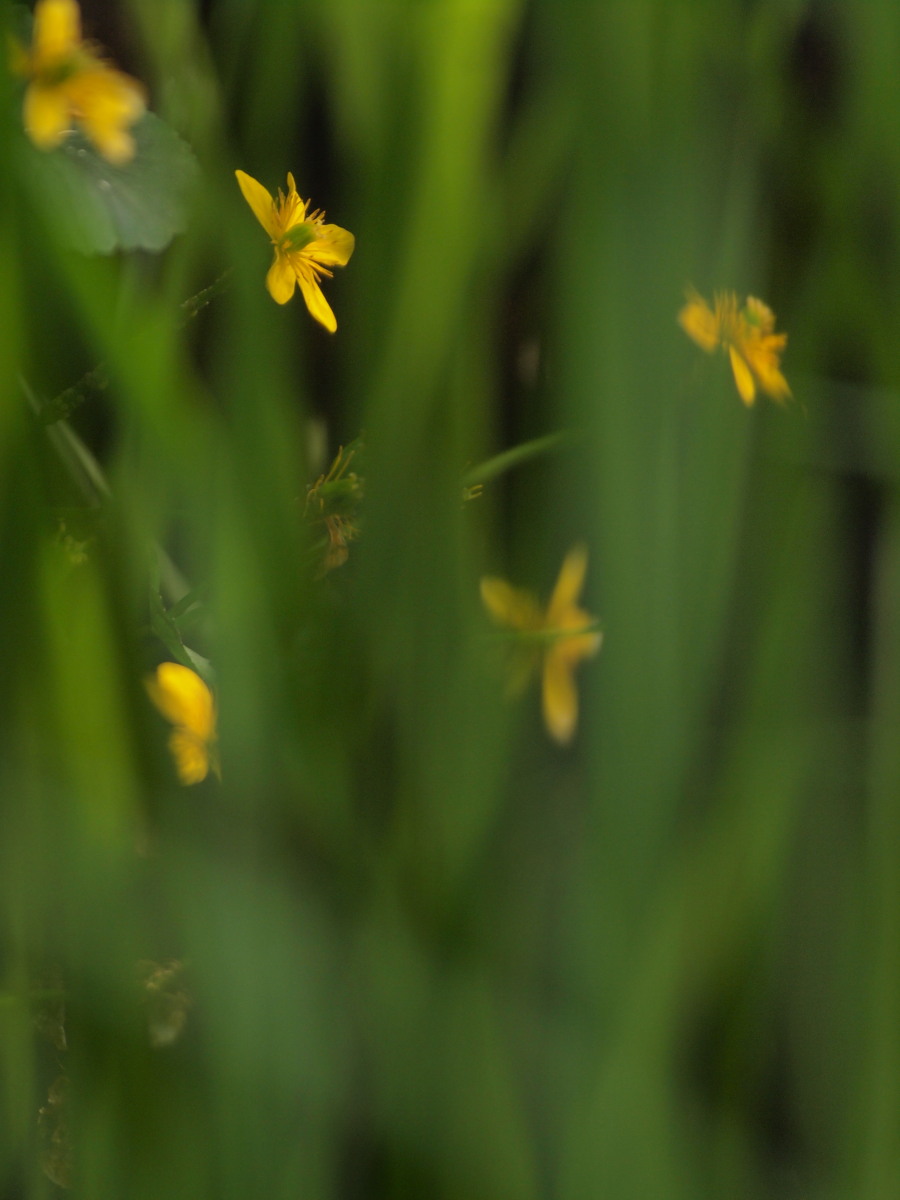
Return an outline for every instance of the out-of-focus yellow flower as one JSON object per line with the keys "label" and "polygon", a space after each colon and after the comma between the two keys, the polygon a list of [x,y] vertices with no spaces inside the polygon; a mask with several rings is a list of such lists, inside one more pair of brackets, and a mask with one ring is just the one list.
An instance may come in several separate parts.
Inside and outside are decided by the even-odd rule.
{"label": "out-of-focus yellow flower", "polygon": [[711,354],[719,347],[728,352],[737,388],[743,402],[748,406],[754,403],[758,386],[775,401],[782,402],[791,396],[790,388],[780,370],[780,355],[787,343],[787,334],[774,332],[775,316],[766,304],[754,297],[748,297],[744,306],[739,308],[737,295],[732,292],[715,293],[713,311],[702,296],[688,288],[687,301],[677,317],[683,329],[701,348]]}
{"label": "out-of-focus yellow flower", "polygon": [[285,304],[292,296],[298,283],[310,314],[331,333],[335,332],[337,325],[335,317],[319,286],[319,277],[334,274],[329,268],[346,266],[353,252],[356,240],[352,234],[337,225],[324,223],[324,211],[318,210],[308,213],[309,201],[304,201],[298,196],[293,175],[287,174],[288,192],[285,196],[279,188],[276,200],[261,183],[238,169],[235,174],[243,195],[274,246],[274,259],[266,278],[267,289],[276,303]]}
{"label": "out-of-focus yellow flower", "polygon": [[577,605],[587,568],[587,550],[580,545],[572,549],[565,558],[547,609],[543,612],[534,594],[494,577],[482,578],[480,588],[483,601],[493,620],[523,634],[523,648],[528,650],[525,679],[537,661],[542,663],[542,703],[545,726],[552,737],[562,745],[570,742],[577,726],[578,697],[574,679],[575,670],[580,661],[595,654],[602,643],[602,633],[595,628],[595,619]]}
{"label": "out-of-focus yellow flower", "polygon": [[12,68],[29,80],[24,99],[24,125],[30,139],[42,150],[53,150],[72,130],[73,122],[80,126],[101,155],[114,164],[123,164],[134,156],[134,140],[129,130],[145,110],[145,95],[142,86],[135,80],[104,62],[94,47],[82,41],[80,12],[76,0],[38,0],[34,10],[33,35],[30,51],[18,46],[14,47]]}
{"label": "out-of-focus yellow flower", "polygon": [[212,694],[204,681],[191,669],[173,662],[163,662],[157,669],[155,676],[147,679],[146,686],[151,699],[160,712],[174,727],[169,739],[169,745],[181,783],[188,785],[200,782],[206,777],[210,769],[219,774],[218,760],[215,748],[216,734],[216,709]]}

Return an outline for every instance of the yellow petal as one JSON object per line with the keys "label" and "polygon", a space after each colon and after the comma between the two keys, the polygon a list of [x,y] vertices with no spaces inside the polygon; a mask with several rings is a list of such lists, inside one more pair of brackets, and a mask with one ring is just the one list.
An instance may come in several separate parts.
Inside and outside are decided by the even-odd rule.
{"label": "yellow petal", "polygon": [[[550,600],[547,612],[546,623],[550,629],[571,627],[572,622],[569,618],[569,611],[576,603],[583,586],[587,564],[587,548],[582,544],[578,544],[568,553],[564,561]],[[589,617],[585,623],[590,623]]]}
{"label": "yellow petal", "polygon": [[123,164],[134,156],[134,139],[127,130],[143,113],[145,105],[143,90],[139,84],[123,73],[101,65],[78,72],[65,86],[71,107],[89,138],[108,161]]}
{"label": "yellow petal", "polygon": [[577,727],[578,710],[578,698],[571,666],[562,655],[556,653],[554,646],[545,654],[542,685],[542,700],[545,725],[550,735],[560,744],[569,744]]}
{"label": "yellow petal", "polygon": [[310,268],[303,269],[301,259],[301,265],[297,278],[309,313],[332,334],[336,331],[337,325],[335,316]]}
{"label": "yellow petal", "polygon": [[266,188],[257,181],[241,170],[236,170],[235,175],[245,199],[260,223],[272,239],[277,239],[278,231],[276,224],[273,198]]}
{"label": "yellow petal", "polygon": [[705,351],[712,352],[720,342],[720,327],[715,314],[703,298],[691,290],[688,294],[688,302],[678,314],[678,320],[685,332]]}
{"label": "yellow petal", "polygon": [[495,621],[508,627],[523,631],[535,631],[541,628],[543,619],[535,597],[529,592],[514,587],[502,579],[495,577],[483,577],[480,582],[480,590],[483,603]]}
{"label": "yellow petal", "polygon": [[105,124],[82,121],[85,131],[101,156],[114,165],[122,165],[130,161],[135,156],[135,141],[131,134],[119,127],[111,127]]}
{"label": "yellow petal", "polygon": [[33,41],[33,53],[35,61],[35,68],[39,71],[71,56],[81,43],[81,27],[79,7],[75,0],[38,0],[34,10]]}
{"label": "yellow petal", "polygon": [[209,755],[206,744],[186,729],[177,728],[172,731],[169,740],[169,747],[175,762],[176,770],[181,783],[188,786],[201,782],[207,775],[209,768]]}
{"label": "yellow petal", "polygon": [[355,238],[352,233],[334,224],[325,224],[318,228],[316,240],[306,248],[306,256],[326,266],[345,266],[353,253],[355,246]]}
{"label": "yellow petal", "polygon": [[759,368],[758,375],[760,385],[767,395],[779,402],[789,398],[792,393],[787,381],[775,364],[767,363]]}
{"label": "yellow petal", "polygon": [[266,286],[273,299],[279,304],[286,304],[293,295],[296,282],[296,275],[287,256],[276,250],[275,257],[266,277]]}
{"label": "yellow petal", "polygon": [[742,400],[748,407],[754,403],[756,392],[756,387],[752,373],[747,363],[733,346],[729,346],[729,355],[736,384]]}
{"label": "yellow petal", "polygon": [[156,677],[147,680],[146,687],[151,699],[163,716],[173,724],[180,727],[205,742],[214,737],[216,721],[214,700],[205,682],[191,669],[173,662],[164,662],[157,667]]}
{"label": "yellow petal", "polygon": [[24,123],[27,134],[38,148],[49,151],[59,144],[71,127],[68,98],[59,87],[46,87],[37,83],[33,83],[27,88],[24,101]]}
{"label": "yellow petal", "polygon": [[760,386],[769,396],[779,402],[791,396],[789,385],[779,368],[779,356],[787,341],[787,334],[769,334],[748,341],[742,348],[744,356],[756,377]]}

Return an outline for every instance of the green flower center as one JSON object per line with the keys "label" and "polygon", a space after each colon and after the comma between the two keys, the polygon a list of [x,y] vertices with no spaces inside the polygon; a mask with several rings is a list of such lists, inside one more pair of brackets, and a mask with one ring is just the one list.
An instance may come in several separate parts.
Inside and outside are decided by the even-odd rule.
{"label": "green flower center", "polygon": [[39,71],[37,77],[42,85],[49,87],[55,87],[60,85],[77,74],[84,69],[84,61],[76,55],[44,65]]}
{"label": "green flower center", "polygon": [[301,250],[316,239],[316,232],[315,225],[309,222],[305,222],[293,226],[280,237],[278,245],[280,249],[288,253],[296,252]]}

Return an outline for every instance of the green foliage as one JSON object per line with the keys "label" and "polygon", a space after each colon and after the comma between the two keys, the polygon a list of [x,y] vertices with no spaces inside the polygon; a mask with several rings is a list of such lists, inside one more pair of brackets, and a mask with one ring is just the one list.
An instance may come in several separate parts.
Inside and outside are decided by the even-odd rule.
{"label": "green foliage", "polygon": [[[0,175],[0,1116],[0,1195],[158,1198],[689,1200],[883,1200],[896,1192],[900,1013],[900,341],[898,5],[649,0],[604,5],[561,0],[218,0],[130,0],[110,25],[96,4],[87,31],[148,88],[133,161],[113,168],[75,132],[47,154],[24,141],[20,80],[2,88],[0,118],[10,169]],[[499,661],[565,644],[558,632],[497,633],[478,599],[484,575],[548,597],[566,551],[583,541],[590,558],[581,602],[605,634],[599,654],[579,665],[580,728],[565,750],[546,737],[536,685],[513,697]],[[235,184],[234,169],[297,186],[357,239],[353,260],[325,284],[340,327],[332,338],[311,320],[300,295],[279,307],[264,288],[272,252]],[[676,322],[686,287],[761,297],[790,336],[782,361],[794,402],[741,404],[727,356],[703,354]],[[194,669],[216,693],[217,733],[203,732],[210,770],[193,786],[180,784],[171,743],[199,735],[191,713],[154,708],[145,683],[163,660]]]}

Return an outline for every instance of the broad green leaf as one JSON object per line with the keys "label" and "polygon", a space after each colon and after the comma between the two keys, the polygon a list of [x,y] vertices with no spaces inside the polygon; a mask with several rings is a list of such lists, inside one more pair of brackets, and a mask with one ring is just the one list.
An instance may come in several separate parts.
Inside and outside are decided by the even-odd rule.
{"label": "broad green leaf", "polygon": [[137,153],[129,163],[117,166],[104,160],[80,132],[72,133],[59,148],[47,154],[24,142],[21,163],[25,181],[66,244],[85,253],[109,254],[117,250],[161,251],[185,227],[189,195],[198,173],[198,164],[188,145],[168,126],[152,113],[146,113],[133,128]]}

